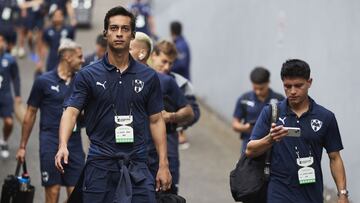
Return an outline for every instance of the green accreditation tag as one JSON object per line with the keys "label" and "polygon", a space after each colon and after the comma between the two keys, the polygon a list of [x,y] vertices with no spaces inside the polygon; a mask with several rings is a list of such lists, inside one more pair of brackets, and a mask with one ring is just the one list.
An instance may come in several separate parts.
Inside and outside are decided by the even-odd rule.
{"label": "green accreditation tag", "polygon": [[317,182],[315,180],[315,170],[311,167],[303,167],[305,168],[300,168],[298,171],[298,175],[300,185],[301,184],[308,184]]}
{"label": "green accreditation tag", "polygon": [[133,121],[133,117],[132,115],[128,115],[126,116],[115,116],[115,142],[118,143],[133,143],[134,141],[134,134],[132,126]]}

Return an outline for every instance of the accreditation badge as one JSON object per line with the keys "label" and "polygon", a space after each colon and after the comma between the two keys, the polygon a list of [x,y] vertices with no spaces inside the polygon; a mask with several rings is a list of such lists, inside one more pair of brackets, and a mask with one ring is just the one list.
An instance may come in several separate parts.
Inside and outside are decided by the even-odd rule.
{"label": "accreditation badge", "polygon": [[314,162],[314,160],[312,156],[308,156],[310,157],[298,158],[297,159],[297,165],[301,167],[298,171],[298,176],[299,182],[301,185],[306,184],[315,183],[316,181],[314,168],[310,167]]}
{"label": "accreditation badge", "polygon": [[133,123],[133,116],[131,115],[126,115],[124,116],[116,116],[114,117],[115,121],[115,142],[118,143],[133,143],[134,141],[134,134],[132,125]]}

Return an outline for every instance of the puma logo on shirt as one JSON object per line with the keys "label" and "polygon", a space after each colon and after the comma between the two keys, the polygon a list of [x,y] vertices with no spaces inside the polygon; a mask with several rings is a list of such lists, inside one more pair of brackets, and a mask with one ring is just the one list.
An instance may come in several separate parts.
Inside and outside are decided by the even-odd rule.
{"label": "puma logo on shirt", "polygon": [[283,123],[281,124],[285,125],[285,121],[286,117],[283,118],[279,117],[279,120]]}
{"label": "puma logo on shirt", "polygon": [[61,92],[59,90],[59,85],[55,86],[52,85],[51,88],[51,90],[53,90],[57,92]]}
{"label": "puma logo on shirt", "polygon": [[101,83],[97,81],[96,84],[96,85],[101,86],[105,89],[106,89],[105,86],[106,81],[103,82],[105,83]]}

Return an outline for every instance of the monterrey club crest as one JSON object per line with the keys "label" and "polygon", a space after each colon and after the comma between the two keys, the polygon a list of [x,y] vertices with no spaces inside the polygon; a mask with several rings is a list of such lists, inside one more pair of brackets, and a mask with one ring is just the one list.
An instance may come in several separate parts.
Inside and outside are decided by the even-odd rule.
{"label": "monterrey club crest", "polygon": [[144,82],[138,79],[137,78],[134,82],[134,91],[137,93],[141,92],[144,86]]}
{"label": "monterrey club crest", "polygon": [[312,119],[311,122],[311,126],[314,131],[315,132],[316,132],[321,129],[323,122],[317,119]]}

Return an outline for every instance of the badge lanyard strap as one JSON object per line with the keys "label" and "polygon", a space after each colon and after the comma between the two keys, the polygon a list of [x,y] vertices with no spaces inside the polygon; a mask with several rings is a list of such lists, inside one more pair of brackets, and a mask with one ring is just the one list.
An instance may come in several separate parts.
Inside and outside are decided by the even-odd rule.
{"label": "badge lanyard strap", "polygon": [[[300,153],[297,146],[295,146],[295,151],[298,158],[300,158]],[[309,144],[309,157],[312,156],[311,150],[311,146]]]}

